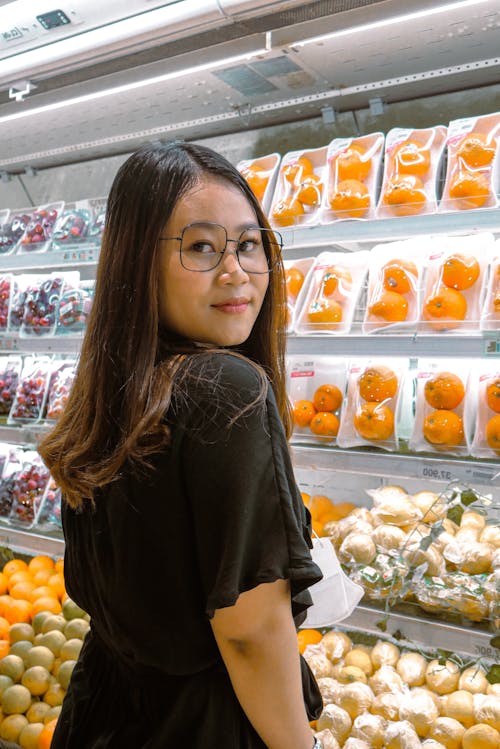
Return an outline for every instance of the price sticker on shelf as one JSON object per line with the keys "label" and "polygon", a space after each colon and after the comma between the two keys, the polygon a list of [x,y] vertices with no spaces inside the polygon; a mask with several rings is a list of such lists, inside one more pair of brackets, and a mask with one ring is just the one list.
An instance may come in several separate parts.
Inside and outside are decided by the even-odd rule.
{"label": "price sticker on shelf", "polygon": [[483,354],[488,357],[500,357],[500,331],[493,331],[489,332],[483,332]]}
{"label": "price sticker on shelf", "polygon": [[418,478],[444,482],[461,481],[467,484],[474,484],[479,483],[486,486],[493,482],[497,485],[500,480],[500,471],[498,465],[478,464],[471,462],[468,464],[457,461],[456,464],[444,464],[436,462],[429,462],[423,461],[419,464],[417,474]]}
{"label": "price sticker on shelf", "polygon": [[420,466],[420,478],[440,481],[449,482],[456,478],[455,472],[447,468],[443,468],[433,463],[422,463]]}
{"label": "price sticker on shelf", "polygon": [[8,337],[0,338],[0,351],[17,351],[19,347],[19,342],[17,337],[10,336]]}

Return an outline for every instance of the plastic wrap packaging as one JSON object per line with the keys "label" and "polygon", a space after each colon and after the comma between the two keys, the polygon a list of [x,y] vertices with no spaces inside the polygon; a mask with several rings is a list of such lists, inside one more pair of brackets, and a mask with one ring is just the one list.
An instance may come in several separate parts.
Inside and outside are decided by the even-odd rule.
{"label": "plastic wrap packaging", "polygon": [[348,712],[340,707],[336,704],[330,704],[326,703],[317,723],[317,729],[320,731],[325,729],[330,730],[338,741],[343,744],[350,734],[352,726],[352,721]]}
{"label": "plastic wrap packaging", "polygon": [[411,722],[404,720],[388,724],[385,735],[385,745],[386,749],[420,749],[421,743],[417,733]]}
{"label": "plastic wrap packaging", "polygon": [[421,359],[416,373],[416,390],[415,419],[409,445],[413,452],[430,452],[462,456],[469,455],[472,433],[473,409],[469,401],[469,370],[468,363],[462,359],[458,360],[451,359],[443,360],[435,359],[429,360]]}
{"label": "plastic wrap packaging", "polygon": [[65,360],[63,361],[54,361],[52,366],[45,407],[45,418],[52,420],[58,419],[61,415],[69,395],[76,371],[76,360]]}
{"label": "plastic wrap packaging", "polygon": [[18,209],[9,213],[8,218],[4,219],[0,229],[0,255],[8,255],[14,252],[18,244],[33,216],[33,207]]}
{"label": "plastic wrap packaging", "polygon": [[279,170],[280,156],[277,152],[265,156],[253,159],[241,161],[237,164],[237,168],[241,175],[245,178],[262,207],[263,211],[267,214],[270,208]]}
{"label": "plastic wrap packaging", "polygon": [[370,676],[368,683],[373,692],[377,696],[380,694],[388,692],[395,693],[402,693],[405,691],[406,687],[402,679],[393,666],[384,664],[378,668],[372,676]]}
{"label": "plastic wrap packaging", "polygon": [[0,335],[7,333],[9,321],[9,317],[11,296],[11,292],[13,284],[13,276],[8,273],[0,274]]}
{"label": "plastic wrap packaging", "polygon": [[88,281],[84,280],[73,286],[71,283],[65,283],[62,295],[59,302],[57,322],[56,335],[77,335],[84,332],[87,325],[87,321],[93,302],[95,283],[92,279]]}
{"label": "plastic wrap packaging", "polygon": [[471,385],[474,393],[475,413],[474,436],[471,447],[471,455],[477,458],[483,458],[498,459],[500,452],[500,370],[496,370],[498,366],[495,362],[481,362],[476,364],[471,375]]}
{"label": "plastic wrap packaging", "polygon": [[412,591],[416,600],[423,609],[432,613],[443,612],[460,615],[471,621],[483,621],[489,617],[489,605],[485,595],[486,575],[471,575],[460,573],[447,573],[443,578],[426,576],[412,582]]}
{"label": "plastic wrap packaging", "polygon": [[64,207],[64,202],[55,202],[38,207],[32,214],[23,234],[17,246],[17,252],[21,254],[37,252],[45,252],[49,246],[55,224]]}
{"label": "plastic wrap packaging", "polygon": [[412,724],[419,737],[425,738],[428,734],[434,721],[439,717],[439,711],[430,693],[422,689],[416,688],[404,693],[400,708],[400,720],[407,721]]}
{"label": "plastic wrap packaging", "polygon": [[346,383],[345,360],[332,357],[317,357],[313,360],[305,360],[297,356],[288,358],[288,393],[292,406],[294,425],[293,440],[300,442],[323,442],[334,445],[339,427]]}
{"label": "plastic wrap packaging", "polygon": [[14,400],[8,419],[8,424],[25,423],[35,423],[41,419],[45,404],[46,393],[50,375],[51,361],[48,356],[25,357],[22,371],[16,391]]}
{"label": "plastic wrap packaging", "polygon": [[48,276],[40,277],[26,289],[26,295],[23,318],[20,333],[21,337],[44,336],[51,336],[55,334],[59,310],[59,303],[66,284],[73,288],[79,283],[79,272],[66,272],[60,273],[54,272]]}
{"label": "plastic wrap packaging", "polygon": [[292,332],[294,327],[296,310],[300,308],[300,299],[304,296],[304,292],[307,286],[307,280],[308,273],[315,261],[313,257],[296,260],[284,260],[285,275],[287,295],[287,323],[288,333]]}
{"label": "plastic wrap packaging", "polygon": [[14,476],[15,482],[9,521],[14,525],[31,527],[40,506],[49,478],[49,473],[37,452],[33,451],[25,451],[22,457],[22,468]]}
{"label": "plastic wrap packaging", "polygon": [[443,126],[436,126],[431,128],[417,129],[394,128],[387,134],[385,146],[385,163],[382,187],[376,213],[377,217],[384,218],[434,213],[437,209],[436,188],[441,169],[441,164],[445,146],[447,129]]}
{"label": "plastic wrap packaging", "polygon": [[479,208],[492,208],[498,205],[497,195],[500,178],[500,150],[499,146],[500,130],[500,112],[477,117],[457,119],[449,123],[447,140],[448,156],[446,177],[440,209],[445,211],[468,210]]}
{"label": "plastic wrap packaging", "polygon": [[87,240],[88,234],[92,221],[92,211],[88,201],[84,200],[66,203],[65,208],[58,217],[52,232],[52,238],[51,249],[57,251],[66,249],[74,245],[78,245]]}
{"label": "plastic wrap packaging", "polygon": [[11,454],[13,450],[15,455],[21,450],[16,446],[6,443],[0,443],[0,480],[8,463],[11,458]]}
{"label": "plastic wrap packaging", "polygon": [[363,333],[395,332],[416,330],[419,315],[422,281],[427,254],[424,239],[408,240],[378,245],[373,248],[370,254],[370,260],[367,299],[363,326]]}
{"label": "plastic wrap packaging", "polygon": [[100,245],[103,231],[104,230],[107,204],[107,198],[103,197],[99,198],[93,198],[88,200],[88,203],[92,212],[92,219],[86,239],[96,245]]}
{"label": "plastic wrap packaging", "polygon": [[300,300],[294,320],[294,331],[299,334],[345,334],[350,332],[359,296],[365,279],[370,254],[367,250],[352,253],[324,252],[318,256],[309,272],[307,286]]}
{"label": "plastic wrap packaging", "polygon": [[380,669],[383,667],[389,667],[394,668],[396,665],[400,657],[400,649],[392,643],[383,640],[379,640],[372,649],[371,658],[373,664],[376,669]]}
{"label": "plastic wrap packaging", "polygon": [[58,531],[62,531],[61,512],[61,492],[51,476],[48,482],[35,519],[36,528],[42,532]]}
{"label": "plastic wrap packaging", "polygon": [[320,740],[322,745],[323,749],[340,749],[340,745],[337,740],[329,729],[325,729],[319,732],[316,732],[315,736]]}
{"label": "plastic wrap packaging", "polygon": [[[461,749],[462,745],[462,738],[466,728],[459,722],[454,719],[442,716],[437,718],[432,725],[428,736],[431,741],[439,742],[438,746],[443,746],[447,749]],[[424,742],[423,747],[427,746]],[[428,745],[430,749],[432,748]]]}
{"label": "plastic wrap packaging", "polygon": [[269,216],[271,225],[276,228],[301,225],[314,225],[320,223],[321,206],[326,174],[327,147],[311,150],[295,151],[285,154],[280,167]]}
{"label": "plastic wrap packaging", "polygon": [[4,417],[8,415],[13,403],[22,367],[22,360],[20,356],[0,356],[0,417]]}
{"label": "plastic wrap packaging", "polygon": [[18,276],[12,276],[11,283],[11,298],[9,310],[8,334],[19,334],[23,321],[28,288],[36,284],[37,276],[28,274],[23,274]]}
{"label": "plastic wrap packaging", "polygon": [[474,717],[477,722],[488,725],[498,731],[500,731],[500,700],[495,695],[479,694],[480,693],[474,695]]}
{"label": "plastic wrap packaging", "polygon": [[442,237],[429,240],[429,254],[419,330],[426,333],[437,334],[443,332],[457,334],[479,330],[482,305],[485,292],[484,283],[486,272],[494,241],[493,234],[483,233],[468,236],[454,237]]}
{"label": "plastic wrap packaging", "polygon": [[368,565],[351,566],[349,575],[352,580],[363,587],[366,599],[377,601],[395,597],[403,598],[403,591],[409,571],[409,566],[403,559],[386,554],[377,553],[372,563]]}
{"label": "plastic wrap packaging", "polygon": [[481,330],[489,331],[496,331],[500,329],[500,240],[497,240],[493,245],[488,248],[488,263],[489,263],[484,300],[481,309],[480,326]]}
{"label": "plastic wrap packaging", "polygon": [[358,359],[355,364],[350,365],[348,380],[347,399],[337,440],[340,447],[350,447],[370,445],[382,448],[389,451],[397,450],[399,445],[397,423],[399,415],[401,386],[407,364],[406,360],[397,359],[371,360]]}
{"label": "plastic wrap packaging", "polygon": [[9,518],[14,498],[16,487],[16,474],[22,469],[22,461],[23,451],[19,446],[8,445],[5,449],[2,443],[2,450],[3,466],[0,481],[0,518],[5,521]]}
{"label": "plastic wrap packaging", "polygon": [[327,155],[326,188],[323,195],[322,216],[322,223],[328,223],[339,220],[352,219],[369,219],[374,217],[377,191],[382,160],[384,137],[382,133],[376,132],[356,138],[341,138],[333,140],[329,145]]}

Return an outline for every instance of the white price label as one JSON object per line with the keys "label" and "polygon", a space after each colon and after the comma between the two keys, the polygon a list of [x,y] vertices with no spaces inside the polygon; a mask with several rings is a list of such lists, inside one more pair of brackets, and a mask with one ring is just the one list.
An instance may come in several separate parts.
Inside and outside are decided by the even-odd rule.
{"label": "white price label", "polygon": [[0,351],[17,351],[19,347],[18,344],[18,337],[9,336],[11,337],[0,338]]}
{"label": "white price label", "polygon": [[484,335],[484,339],[483,350],[485,356],[491,357],[495,357],[500,356],[500,331],[496,331],[493,333],[488,333]]}

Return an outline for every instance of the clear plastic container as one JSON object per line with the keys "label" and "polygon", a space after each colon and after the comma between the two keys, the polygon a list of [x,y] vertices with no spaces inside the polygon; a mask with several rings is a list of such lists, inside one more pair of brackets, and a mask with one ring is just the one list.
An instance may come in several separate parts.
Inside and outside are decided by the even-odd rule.
{"label": "clear plastic container", "polygon": [[26,451],[23,455],[23,462],[22,469],[13,475],[14,485],[12,495],[12,503],[9,519],[13,525],[29,527],[33,524],[36,515],[40,507],[49,479],[49,473],[39,455],[34,451]]}
{"label": "clear plastic container", "polygon": [[79,272],[70,273],[53,273],[49,276],[39,277],[35,283],[30,284],[27,290],[22,324],[20,332],[21,337],[42,336],[50,336],[55,334],[59,309],[59,301],[66,285],[73,287],[79,283]]}
{"label": "clear plastic container", "polygon": [[48,389],[45,412],[45,419],[54,420],[58,419],[62,412],[70,392],[71,387],[75,376],[76,368],[76,360],[53,361],[53,364]]}
{"label": "clear plastic container", "polygon": [[14,400],[8,419],[8,424],[25,423],[33,423],[39,421],[43,413],[51,366],[51,361],[49,357],[26,357]]}
{"label": "clear plastic container", "polygon": [[59,310],[56,333],[58,335],[69,335],[80,334],[86,329],[87,319],[91,309],[93,301],[95,282],[91,280],[80,281],[77,286],[65,285],[59,304]]}
{"label": "clear plastic container", "polygon": [[45,252],[48,248],[54,226],[64,206],[64,202],[57,202],[38,207],[33,213],[31,218],[26,227],[25,231],[18,244],[17,251],[22,254],[26,253],[41,252]]}
{"label": "clear plastic container", "polygon": [[15,210],[11,212],[8,218],[0,228],[0,255],[7,255],[14,252],[19,241],[25,232],[26,228],[32,219],[33,213],[33,207]]}
{"label": "clear plastic container", "polygon": [[53,478],[50,477],[45,490],[39,509],[38,513],[35,519],[35,525],[37,529],[44,532],[57,531],[62,531],[61,512],[61,491],[55,483]]}
{"label": "clear plastic container", "polygon": [[0,356],[0,418],[8,416],[14,400],[19,378],[22,368],[22,358],[19,356]]}

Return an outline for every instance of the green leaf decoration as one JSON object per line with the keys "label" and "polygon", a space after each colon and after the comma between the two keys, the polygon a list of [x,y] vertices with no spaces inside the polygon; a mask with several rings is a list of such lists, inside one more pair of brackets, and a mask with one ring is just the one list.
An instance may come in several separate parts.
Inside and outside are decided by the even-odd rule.
{"label": "green leaf decoration", "polygon": [[486,678],[490,684],[500,683],[500,664],[494,664],[490,669],[486,675]]}
{"label": "green leaf decoration", "polygon": [[467,507],[469,506],[478,500],[478,496],[475,491],[469,488],[462,491],[460,495],[461,504]]}
{"label": "green leaf decoration", "polygon": [[379,621],[375,625],[380,631],[385,632],[387,631],[387,619],[384,619]]}
{"label": "green leaf decoration", "polygon": [[464,510],[460,505],[456,505],[448,510],[447,514],[447,518],[453,522],[457,525],[460,525],[461,520]]}

